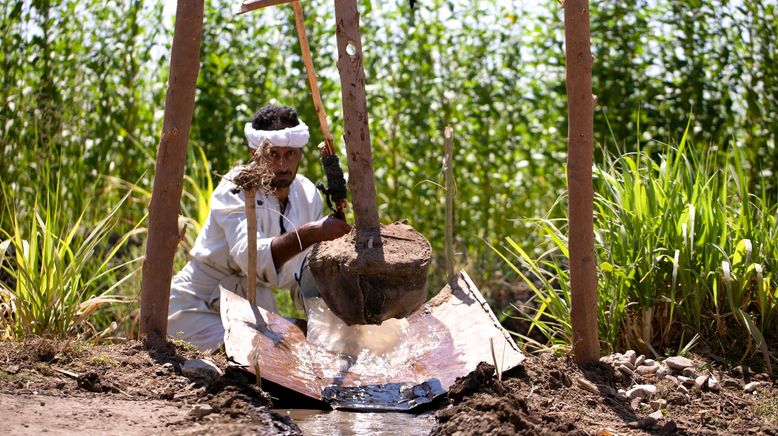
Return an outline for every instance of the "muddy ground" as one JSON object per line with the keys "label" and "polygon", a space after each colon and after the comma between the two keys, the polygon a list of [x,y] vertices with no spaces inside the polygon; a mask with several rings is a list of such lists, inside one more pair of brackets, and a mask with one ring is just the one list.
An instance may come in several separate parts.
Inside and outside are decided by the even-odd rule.
{"label": "muddy ground", "polygon": [[[694,361],[694,370],[704,377],[713,375],[719,384],[712,390],[706,385],[692,385],[686,393],[671,379],[658,380],[655,374],[644,376],[619,370],[613,363],[600,363],[581,370],[566,356],[558,357],[547,354],[528,358],[518,367],[504,374],[502,380],[498,380],[491,365],[483,363],[471,374],[458,380],[449,392],[448,405],[437,412],[437,423],[431,435],[466,434],[511,435],[516,434],[561,434],[606,436],[616,434],[759,434],[778,435],[778,388],[765,374],[751,374],[742,367],[731,371],[722,371],[697,357]],[[637,400],[624,398],[624,393],[637,385],[653,385],[657,391]],[[748,394],[743,388],[754,381],[759,386]]]}
{"label": "muddy ground", "polygon": [[[223,355],[206,356],[226,373],[216,379],[181,375],[185,360],[206,357],[179,343],[148,349],[140,342],[97,346],[37,339],[21,343],[0,343],[0,401],[4,434],[73,434],[87,432],[95,434],[301,434],[298,426],[290,419],[270,410],[271,398],[241,372],[228,369]],[[694,372],[715,378],[718,385],[691,385],[686,393],[680,388],[680,372],[670,381],[651,374],[644,376],[618,369],[621,357],[581,370],[568,357],[548,355],[529,357],[521,366],[506,373],[500,382],[494,375],[494,368],[486,364],[456,383],[446,400],[440,402],[433,434],[571,434],[592,435],[631,434],[778,434],[778,388],[765,374],[755,374],[743,367],[723,368],[694,356]],[[657,390],[637,400],[624,399],[624,392],[638,384],[652,384]],[[753,382],[758,386],[750,393],[743,388]]]}
{"label": "muddy ground", "polygon": [[[80,343],[36,339],[21,343],[0,342],[0,405],[4,434],[75,434],[82,433],[108,435],[176,434],[181,435],[216,434],[232,435],[255,434],[301,434],[299,428],[288,418],[270,411],[271,399],[240,372],[228,369],[222,377],[183,376],[181,370],[186,360],[203,356],[183,344],[168,344],[147,349],[143,343],[134,341],[118,345],[91,346]],[[224,370],[227,366],[223,356],[213,355],[207,357]]]}

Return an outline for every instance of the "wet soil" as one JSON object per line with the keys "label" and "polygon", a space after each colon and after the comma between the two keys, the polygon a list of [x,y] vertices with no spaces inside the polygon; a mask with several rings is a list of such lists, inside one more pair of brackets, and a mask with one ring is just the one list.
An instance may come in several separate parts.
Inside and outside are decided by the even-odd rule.
{"label": "wet soil", "polygon": [[[149,348],[137,341],[114,345],[92,346],[75,342],[61,342],[37,338],[21,343],[0,342],[0,408],[3,412],[3,427],[7,434],[37,434],[44,432],[59,434],[77,434],[86,431],[96,434],[230,434],[302,434],[291,419],[271,411],[271,398],[240,371],[228,369],[222,354],[204,356],[183,344],[165,344]],[[180,370],[186,360],[193,358],[208,358],[224,371],[224,375],[206,379],[197,376],[185,377]]]}
{"label": "wet soil", "polygon": [[[778,434],[778,390],[765,374],[750,375],[735,371],[720,371],[707,362],[696,359],[695,364],[727,381],[717,393],[704,388],[692,388],[688,396],[680,394],[672,383],[663,380],[655,384],[657,389],[655,394],[638,402],[634,410],[630,400],[622,401],[615,396],[618,389],[628,389],[638,383],[655,383],[653,379],[634,374],[628,377],[608,364],[600,363],[581,370],[566,356],[561,357],[545,354],[537,357],[530,357],[518,367],[504,374],[502,380],[495,378],[493,366],[483,363],[468,376],[458,379],[448,394],[449,404],[436,413],[437,423],[431,435],[476,435],[547,434],[595,435],[602,436],[619,434]],[[745,393],[743,384],[760,379],[762,386],[753,393]],[[661,412],[661,419],[648,418],[653,411],[652,402]]]}
{"label": "wet soil", "polygon": [[[222,354],[204,356],[183,344],[170,344],[149,348],[141,342],[94,346],[77,343],[35,339],[20,343],[0,342],[0,400],[4,434],[76,434],[85,432],[113,435],[136,434],[303,434],[286,412],[279,414],[270,409],[272,399],[242,372],[228,369]],[[495,377],[493,367],[484,363],[452,387],[442,407],[436,413],[432,435],[570,434],[605,436],[615,434],[755,434],[778,435],[778,387],[764,374],[754,374],[744,367],[724,368],[694,355],[694,366],[701,372],[714,375],[721,383],[720,390],[693,387],[684,395],[668,380],[657,381],[655,376],[628,375],[603,362],[580,370],[569,357],[546,354],[528,357],[520,366],[504,374],[501,381]],[[336,425],[331,418],[324,427],[338,434],[378,434],[385,417],[380,414],[330,414],[314,414],[314,427],[321,426],[323,418],[344,417],[345,421]],[[226,373],[213,379],[183,376],[181,370],[186,359],[208,358]],[[657,392],[638,402],[620,399],[614,392],[637,384],[654,384]],[[416,426],[411,419],[402,433],[425,434],[429,426]],[[743,387],[756,381],[760,387],[748,394]],[[658,419],[648,419],[656,403],[661,414]],[[284,407],[303,407],[288,403]]]}
{"label": "wet soil", "polygon": [[411,314],[426,301],[427,275],[430,263],[431,251],[429,242],[408,224],[396,223],[381,226],[380,241],[375,241],[375,245],[358,246],[356,229],[338,239],[317,244],[308,256],[308,261],[320,294],[331,310],[348,325],[361,324],[379,324],[389,318],[402,318]]}

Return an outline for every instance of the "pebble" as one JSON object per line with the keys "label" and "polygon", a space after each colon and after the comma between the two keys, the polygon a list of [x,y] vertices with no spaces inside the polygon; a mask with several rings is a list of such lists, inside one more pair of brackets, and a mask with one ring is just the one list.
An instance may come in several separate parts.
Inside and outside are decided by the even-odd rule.
{"label": "pebble", "polygon": [[636,370],[635,369],[635,365],[629,361],[627,360],[623,361],[621,361],[621,365],[624,366],[632,371]]}
{"label": "pebble", "polygon": [[648,415],[649,418],[652,418],[657,421],[661,420],[663,418],[663,414],[661,410],[657,410]]}
{"label": "pebble", "polygon": [[681,384],[686,385],[691,385],[693,384],[693,380],[691,378],[684,376],[679,376],[681,375],[677,376],[677,379]]}
{"label": "pebble", "polygon": [[694,381],[694,386],[698,389],[702,389],[706,384],[708,379],[708,375],[699,375]]}
{"label": "pebble", "polygon": [[626,396],[631,399],[638,398],[646,397],[652,395],[656,392],[656,386],[652,385],[637,385],[626,392]]}
{"label": "pebble", "polygon": [[682,385],[679,385],[677,389],[677,391],[678,391],[686,395],[690,394],[689,393],[689,389]]}
{"label": "pebble", "polygon": [[626,394],[626,390],[622,389],[618,389],[617,393],[616,394],[616,398],[621,401],[625,401],[629,399],[628,398]]}
{"label": "pebble", "polygon": [[635,351],[633,350],[629,350],[625,352],[623,356],[629,359],[629,362],[633,365],[635,365],[637,355]]}
{"label": "pebble", "polygon": [[649,366],[653,365],[656,361],[652,359],[648,359],[648,358],[644,360],[643,365]]}
{"label": "pebble", "polygon": [[715,376],[712,375],[708,378],[707,383],[707,387],[710,391],[714,392],[718,392],[721,390],[721,386]]}
{"label": "pebble", "polygon": [[186,361],[181,370],[183,376],[193,378],[200,378],[209,383],[214,381],[223,375],[223,373],[220,368],[210,361],[205,359],[191,359]]}
{"label": "pebble", "polygon": [[637,367],[635,371],[638,374],[644,376],[652,375],[657,373],[660,367],[661,366],[657,363],[655,361],[653,365],[645,365],[645,364]]}
{"label": "pebble", "polygon": [[189,412],[196,418],[200,419],[210,414],[215,413],[215,409],[211,405],[207,404],[198,404]]}
{"label": "pebble", "polygon": [[740,388],[741,386],[740,382],[738,380],[731,378],[727,378],[723,379],[722,384],[724,387],[731,388]]}
{"label": "pebble", "polygon": [[665,359],[664,363],[672,370],[681,371],[686,368],[694,365],[693,361],[687,358],[679,356],[673,356]]}
{"label": "pebble", "polygon": [[743,388],[746,393],[751,393],[757,390],[761,385],[761,383],[757,381],[746,384]]}
{"label": "pebble", "polygon": [[618,367],[618,370],[628,376],[629,376],[633,375],[633,371],[629,368],[623,364]]}
{"label": "pebble", "polygon": [[637,397],[632,399],[630,404],[630,408],[632,411],[636,411],[640,408],[641,400],[643,400],[639,397]]}
{"label": "pebble", "polygon": [[670,375],[667,375],[663,378],[666,380],[670,381],[673,385],[677,385],[679,384],[679,380],[674,376]]}
{"label": "pebble", "polygon": [[670,375],[671,371],[666,365],[662,364],[660,364],[659,368],[656,373],[656,377],[661,380],[662,379],[669,375]]}
{"label": "pebble", "polygon": [[639,367],[644,364],[645,359],[645,355],[641,355],[637,357],[634,363],[635,367]]}
{"label": "pebble", "polygon": [[682,370],[682,374],[687,377],[692,378],[696,378],[700,375],[697,370],[693,367],[687,367]]}

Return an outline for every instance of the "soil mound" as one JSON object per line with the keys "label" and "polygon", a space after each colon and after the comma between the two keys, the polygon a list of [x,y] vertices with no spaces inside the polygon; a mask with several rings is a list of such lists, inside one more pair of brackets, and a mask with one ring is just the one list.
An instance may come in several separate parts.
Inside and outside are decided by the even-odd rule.
{"label": "soil mound", "polygon": [[[743,372],[715,370],[712,363],[699,358],[694,358],[695,368],[725,381],[720,389],[692,388],[687,394],[667,380],[656,381],[656,376],[629,375],[605,362],[581,369],[567,356],[544,355],[529,357],[518,367],[504,374],[501,382],[496,378],[493,366],[483,363],[468,376],[458,379],[449,391],[447,407],[438,411],[432,435],[584,434],[601,436],[631,434],[778,434],[778,389],[762,374],[744,378]],[[755,380],[762,380],[758,391],[747,392],[746,387]],[[645,388],[644,396],[636,391],[652,383],[653,388]],[[624,392],[636,398],[624,398]]]}
{"label": "soil mound", "polygon": [[[4,421],[13,434],[30,434],[55,430],[62,434],[75,433],[88,429],[106,434],[156,434],[160,432],[178,434],[302,434],[290,418],[271,412],[271,398],[240,371],[227,367],[224,355],[205,356],[183,343],[171,343],[148,347],[142,342],[133,341],[121,344],[93,346],[77,342],[63,342],[38,338],[20,343],[0,342],[0,403],[13,412]],[[182,370],[190,359],[208,359],[221,369],[211,375],[190,373]]]}
{"label": "soil mound", "polygon": [[331,310],[348,325],[361,324],[379,324],[389,318],[403,318],[411,314],[426,301],[427,272],[430,264],[431,250],[429,242],[419,233],[410,226],[400,223],[380,227],[380,244],[377,240],[374,246],[359,247],[356,243],[356,229],[338,239],[317,244],[308,256],[308,261],[320,294]]}

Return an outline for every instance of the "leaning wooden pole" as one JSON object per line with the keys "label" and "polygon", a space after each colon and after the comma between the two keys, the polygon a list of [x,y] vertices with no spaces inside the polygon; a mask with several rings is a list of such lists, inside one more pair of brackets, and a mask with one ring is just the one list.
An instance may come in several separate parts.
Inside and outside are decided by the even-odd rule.
{"label": "leaning wooden pole", "polygon": [[359,28],[359,14],[356,0],[335,0],[336,32],[338,51],[337,65],[340,72],[344,123],[345,121],[344,137],[348,159],[349,176],[348,181],[348,190],[351,194],[354,211],[357,246],[381,245],[380,226],[376,202],[376,193],[373,175],[371,140],[368,127],[368,120],[361,38]]}
{"label": "leaning wooden pole", "polygon": [[454,204],[456,188],[454,177],[453,162],[453,128],[447,125],[444,129],[444,166],[445,188],[445,245],[446,263],[447,281],[453,280],[455,272],[454,241]]}
{"label": "leaning wooden pole", "polygon": [[[313,101],[324,140],[324,148],[319,147],[323,161],[328,156],[335,156],[334,143],[329,126],[326,113],[321,98],[312,58],[304,24],[304,16],[302,7],[299,1],[293,1],[292,3],[295,16],[295,23],[302,56],[305,67]],[[348,203],[346,198],[338,199],[336,206],[337,214],[341,219],[345,219],[345,211],[348,207]]]}
{"label": "leaning wooden pole", "polygon": [[163,339],[166,335],[169,293],[175,252],[179,242],[178,215],[182,191],[188,136],[194,109],[196,79],[199,72],[199,53],[202,35],[204,0],[178,0],[170,65],[168,88],[166,96],[163,126],[158,150],[151,202],[149,208],[149,224],[145,259],[143,264],[140,321],[139,331],[142,336],[153,335]]}
{"label": "leaning wooden pole", "polygon": [[304,25],[304,16],[302,7],[299,1],[293,1],[292,3],[295,16],[295,24],[303,60],[305,67],[314,105],[320,125],[326,149],[327,154],[334,154],[334,143],[332,135],[330,131],[326,113],[321,99],[316,74]]}
{"label": "leaning wooden pole", "polygon": [[253,188],[245,190],[245,205],[247,221],[247,240],[248,262],[246,295],[248,300],[252,305],[256,305],[256,288],[257,266],[257,226],[256,203],[256,189]]}
{"label": "leaning wooden pole", "polygon": [[566,63],[566,82],[568,102],[568,147],[569,243],[571,301],[571,319],[573,330],[573,348],[575,361],[580,365],[596,361],[600,353],[597,322],[596,263],[594,251],[592,166],[593,158],[593,119],[594,101],[592,93],[592,58],[590,46],[589,0],[567,0],[564,4],[564,16]]}

